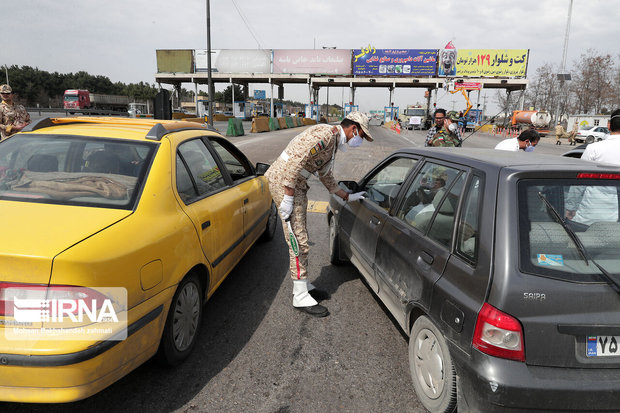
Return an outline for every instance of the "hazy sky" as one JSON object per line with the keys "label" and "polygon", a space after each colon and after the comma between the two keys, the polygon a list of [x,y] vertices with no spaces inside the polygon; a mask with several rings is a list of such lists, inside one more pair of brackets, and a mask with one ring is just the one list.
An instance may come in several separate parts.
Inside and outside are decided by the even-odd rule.
{"label": "hazy sky", "polygon": [[[335,46],[340,49],[355,49],[371,45],[376,48],[421,49],[442,48],[449,41],[453,41],[457,49],[530,49],[528,75],[534,75],[536,67],[548,62],[560,65],[570,0],[522,0],[518,1],[482,0],[473,1],[355,0],[211,0],[211,48],[216,49],[307,49]],[[108,76],[112,81],[153,83],[156,70],[155,49],[206,49],[206,0],[58,0],[54,1],[2,0],[3,25],[0,64],[33,66],[43,70],[65,73],[83,70],[95,75]],[[567,67],[588,48],[615,55],[620,54],[620,0],[574,0],[568,52]],[[388,89],[360,89],[355,94],[361,110],[380,109],[389,103]],[[402,107],[423,100],[423,89],[396,89],[393,101]],[[460,109],[465,106],[464,99],[440,91],[438,106]],[[308,86],[285,86],[285,99],[308,101]],[[340,103],[343,88],[330,88],[330,103]],[[495,92],[489,91],[489,109],[494,106]],[[255,84],[250,89],[268,89],[265,85]],[[325,103],[326,93],[321,89],[320,102]],[[236,7],[240,9],[252,32],[248,28]],[[193,84],[183,84],[185,88],[193,90]],[[344,93],[344,100],[348,101],[348,88]]]}

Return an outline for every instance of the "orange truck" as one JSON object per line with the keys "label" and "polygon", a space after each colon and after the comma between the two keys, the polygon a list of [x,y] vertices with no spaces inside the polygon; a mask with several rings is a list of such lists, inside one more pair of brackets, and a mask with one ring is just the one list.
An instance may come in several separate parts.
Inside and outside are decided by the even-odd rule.
{"label": "orange truck", "polygon": [[551,120],[551,116],[547,111],[541,110],[515,110],[512,115],[511,122],[512,127],[521,129],[525,129],[533,126],[536,131],[542,136],[546,136],[549,132],[549,127]]}

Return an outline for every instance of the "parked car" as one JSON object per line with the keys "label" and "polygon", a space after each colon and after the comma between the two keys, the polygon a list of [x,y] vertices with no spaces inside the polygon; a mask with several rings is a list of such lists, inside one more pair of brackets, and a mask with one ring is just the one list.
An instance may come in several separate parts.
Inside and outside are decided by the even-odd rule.
{"label": "parked car", "polygon": [[[90,396],[121,378],[153,356],[168,365],[176,365],[188,357],[198,339],[204,304],[257,239],[272,239],[278,216],[264,176],[268,164],[252,165],[242,153],[208,125],[190,122],[107,118],[47,118],[0,143],[0,224],[4,241],[0,250],[0,400],[26,402],[69,402]],[[50,303],[70,300],[72,315],[92,298],[94,305],[88,311],[106,308],[112,314],[88,324],[69,320],[59,328],[50,317]],[[38,330],[54,331],[59,334],[37,338]],[[34,305],[33,319],[21,322]],[[111,290],[124,292],[124,296],[105,295]],[[117,324],[122,315],[126,321],[126,328]]]}
{"label": "parked car", "polygon": [[586,143],[587,144],[583,144],[576,146],[572,149],[562,154],[562,156],[569,157],[577,158],[581,158],[588,144]]}
{"label": "parked car", "polygon": [[[366,199],[347,203],[332,195],[328,211],[330,259],[335,264],[350,260],[409,338],[409,362],[414,388],[421,403],[431,412],[466,411],[490,412],[508,409],[569,410],[617,410],[620,391],[620,305],[620,224],[618,220],[620,167],[598,165],[564,157],[466,148],[418,148],[398,150],[380,163],[358,182],[340,182],[342,187],[354,192],[367,191]],[[562,218],[572,214],[572,221]]]}
{"label": "parked car", "polygon": [[591,143],[596,141],[600,141],[607,138],[610,132],[606,127],[600,126],[591,126],[581,129],[579,129],[577,135],[576,133],[575,140],[578,142],[582,142]]}

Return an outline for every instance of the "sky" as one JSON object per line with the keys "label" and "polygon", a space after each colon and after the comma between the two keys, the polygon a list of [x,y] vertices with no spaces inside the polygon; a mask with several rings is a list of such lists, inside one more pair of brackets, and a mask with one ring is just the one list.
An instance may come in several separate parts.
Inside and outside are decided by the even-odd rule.
{"label": "sky", "polygon": [[[335,46],[339,49],[357,49],[371,45],[377,49],[441,49],[451,40],[458,49],[529,49],[528,78],[532,77],[538,67],[546,63],[561,64],[570,0],[527,0],[513,1],[491,0],[462,1],[378,0],[210,0],[211,49],[309,49]],[[156,49],[207,49],[206,0],[57,0],[53,2],[36,0],[2,0],[3,27],[0,65],[27,65],[51,72],[67,73],[81,71],[109,77],[113,82],[135,83],[142,81],[152,84],[156,78]],[[620,0],[574,0],[567,56],[567,67],[589,48],[616,56],[620,55]],[[380,109],[389,104],[389,90],[385,89],[359,88],[356,92],[356,102],[363,111]],[[392,101],[399,107],[424,101],[422,89],[395,89]],[[460,110],[465,108],[464,98],[442,91],[438,93],[437,107]],[[286,85],[284,98],[308,103],[308,87],[303,85]],[[349,89],[330,88],[330,103],[348,102]],[[489,112],[497,108],[495,91],[486,91]],[[266,89],[270,94],[269,86],[254,84],[249,89]],[[326,91],[321,89],[319,103],[326,103]],[[193,84],[182,84],[185,89],[194,90]],[[221,90],[227,85],[218,85],[215,90]]]}

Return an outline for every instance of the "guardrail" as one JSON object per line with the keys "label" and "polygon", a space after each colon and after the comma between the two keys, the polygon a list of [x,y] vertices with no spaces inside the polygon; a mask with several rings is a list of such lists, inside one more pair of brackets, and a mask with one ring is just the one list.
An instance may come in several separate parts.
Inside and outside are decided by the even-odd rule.
{"label": "guardrail", "polygon": [[113,111],[109,110],[87,109],[81,109],[77,110],[75,109],[53,108],[48,108],[26,107],[27,112],[31,114],[39,113],[37,114],[41,117],[42,113],[47,113],[51,112],[56,113],[63,113],[67,116],[71,116],[75,114],[92,115],[115,116],[129,116],[129,113],[126,111]]}

